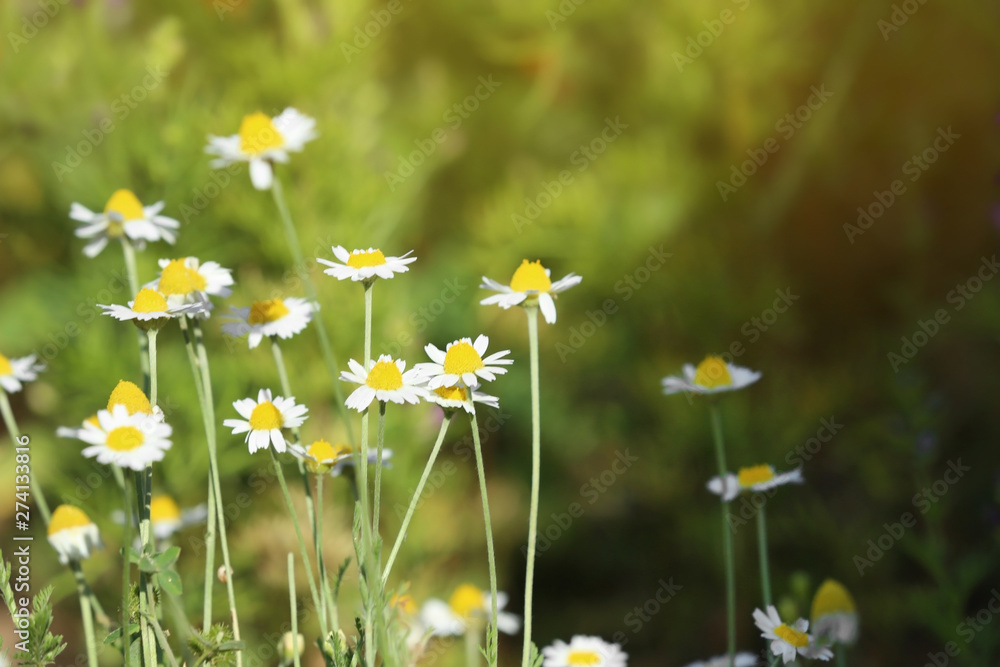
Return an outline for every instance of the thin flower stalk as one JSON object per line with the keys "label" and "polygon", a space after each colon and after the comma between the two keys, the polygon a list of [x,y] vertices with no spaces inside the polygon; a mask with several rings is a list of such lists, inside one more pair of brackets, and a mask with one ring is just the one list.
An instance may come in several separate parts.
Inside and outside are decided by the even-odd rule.
{"label": "thin flower stalk", "polygon": [[[732,534],[727,521],[730,502],[722,501],[721,520],[726,581],[727,621],[727,651],[731,667],[735,661],[736,645],[735,572]],[[724,478],[727,471],[720,410],[717,404],[713,403],[711,407],[711,424],[719,475]]]}
{"label": "thin flower stalk", "polygon": [[[757,519],[758,545],[762,594],[765,609],[772,604],[772,596],[769,567],[767,537],[766,516],[766,507],[762,505],[758,512]],[[769,653],[768,658],[768,663],[773,667],[777,666],[777,657]]]}
{"label": "thin flower stalk", "polygon": [[379,527],[381,495],[381,489],[382,463],[385,429],[385,423],[386,401],[379,401],[379,417],[377,437],[377,453],[375,469],[374,491],[373,514],[373,530],[374,534],[379,534]]}
{"label": "thin flower stalk", "polygon": [[[124,236],[121,240],[131,296],[133,299],[137,296],[141,286],[139,281],[134,245]],[[137,327],[137,340],[140,353],[140,368],[147,385],[150,374],[149,361],[147,353],[148,345],[147,333],[141,329]]]}
{"label": "thin flower stalk", "polygon": [[298,625],[295,580],[294,557],[290,551],[287,555],[287,564],[289,587],[290,613],[293,661],[294,667],[300,667],[300,660],[298,648]]}
{"label": "thin flower stalk", "polygon": [[[472,431],[481,496],[487,544],[491,599],[491,620],[488,626],[488,631],[490,635],[487,645],[489,649],[489,667],[495,667],[497,659],[496,650],[498,639],[497,635],[498,631],[497,623],[498,609],[498,593],[495,554],[491,517],[489,505],[481,444],[475,408],[473,403],[473,409],[469,416]],[[528,607],[526,601],[526,612]]]}
{"label": "thin flower stalk", "polygon": [[91,600],[92,595],[85,580],[81,565],[78,560],[71,560],[70,565],[76,582],[85,637],[88,663],[91,667],[97,667],[98,663]]}
{"label": "thin flower stalk", "polygon": [[[522,667],[530,667],[532,622],[533,585],[537,534],[537,521],[539,498],[540,464],[540,413],[539,380],[538,323],[538,306],[526,306],[525,310],[527,317],[529,340],[532,428],[532,464],[529,521],[524,607],[524,636],[522,652]],[[474,435],[478,433],[474,425]]]}

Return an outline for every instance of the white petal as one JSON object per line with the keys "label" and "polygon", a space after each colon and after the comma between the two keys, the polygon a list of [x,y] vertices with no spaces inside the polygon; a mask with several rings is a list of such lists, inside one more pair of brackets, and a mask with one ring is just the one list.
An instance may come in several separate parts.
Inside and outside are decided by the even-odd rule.
{"label": "white petal", "polygon": [[269,162],[259,159],[252,159],[250,162],[250,175],[253,186],[258,190],[266,190],[270,189],[273,179],[273,171]]}

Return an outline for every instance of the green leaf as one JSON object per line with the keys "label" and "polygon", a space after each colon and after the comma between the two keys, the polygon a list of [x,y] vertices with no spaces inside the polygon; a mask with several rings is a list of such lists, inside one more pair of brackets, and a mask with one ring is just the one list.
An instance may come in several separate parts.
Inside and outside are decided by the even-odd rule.
{"label": "green leaf", "polygon": [[153,561],[160,570],[165,570],[174,564],[178,558],[180,553],[180,547],[173,546],[161,553],[157,554],[152,557]]}
{"label": "green leaf", "polygon": [[180,577],[177,572],[171,569],[166,569],[161,571],[157,575],[157,582],[161,589],[173,596],[180,596],[182,593],[182,582]]}

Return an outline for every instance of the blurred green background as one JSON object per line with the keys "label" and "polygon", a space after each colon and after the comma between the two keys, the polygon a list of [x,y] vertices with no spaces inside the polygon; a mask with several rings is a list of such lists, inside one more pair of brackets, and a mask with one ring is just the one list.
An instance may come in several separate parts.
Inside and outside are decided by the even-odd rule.
{"label": "blurred green background", "polygon": [[[102,406],[119,378],[139,380],[131,328],[96,314],[95,303],[125,303],[123,261],[116,245],[88,261],[67,214],[74,200],[96,211],[123,186],[183,222],[177,247],[155,244],[139,256],[141,280],[154,279],[157,258],[192,255],[233,268],[237,289],[225,305],[302,292],[271,197],[252,188],[245,170],[213,173],[203,152],[207,134],[234,134],[244,113],[294,107],[317,119],[319,137],[279,170],[307,257],[331,257],[330,246],[381,247],[388,255],[416,250],[411,273],[376,287],[375,350],[423,362],[422,346],[486,332],[494,349],[512,348],[515,366],[488,388],[502,400],[485,446],[501,583],[521,613],[530,463],[528,357],[523,313],[479,306],[481,274],[506,281],[523,258],[540,259],[558,276],[576,271],[585,281],[558,300],[559,321],[541,328],[543,457],[535,636],[540,645],[581,632],[622,641],[633,665],[680,665],[724,651],[725,617],[717,500],[703,488],[714,467],[706,402],[661,395],[659,379],[708,354],[739,350],[736,363],[764,371],[761,382],[721,403],[731,466],[770,462],[784,470],[827,418],[843,426],[805,462],[806,485],[782,489],[768,507],[774,588],[785,612],[808,615],[809,598],[822,580],[834,576],[855,594],[862,621],[852,665],[922,664],[952,640],[962,648],[952,664],[997,665],[1000,619],[985,624],[967,644],[960,622],[982,610],[1000,582],[996,397],[1000,300],[992,280],[966,285],[996,252],[1000,11],[994,2],[585,2],[410,2],[336,0],[4,1],[0,13],[0,353],[45,356],[50,370],[12,400],[22,430],[34,438],[33,469],[50,499],[78,501],[101,527],[109,548],[84,566],[107,610],[117,609],[119,531],[110,518],[119,494],[55,427],[76,424]],[[223,432],[221,460],[244,636],[266,665],[268,636],[286,621],[285,555],[296,543],[276,485],[254,486],[268,459]],[[443,450],[456,469],[418,511],[395,574],[420,600],[444,596],[464,580],[488,586],[477,482],[463,444],[469,425],[458,419]],[[176,436],[159,478],[185,507],[203,502],[208,458],[180,335],[161,335],[161,396]],[[437,428],[436,408],[392,407],[387,438],[397,457],[385,480],[384,533],[392,540]],[[224,337],[214,316],[207,324],[219,419],[236,416],[230,402],[278,383],[269,352]],[[311,408],[305,438],[344,437],[312,326],[285,347],[296,395]],[[339,359],[361,356],[361,287],[327,278],[310,262]],[[740,648],[763,649],[750,613],[760,602],[753,523],[736,530]],[[57,626],[70,643],[60,665],[83,653],[71,576],[39,542],[33,581],[57,584]],[[338,479],[326,497],[327,561],[333,567],[350,553],[350,486]],[[178,538],[190,616],[198,618],[201,563],[196,527]],[[861,575],[855,560],[907,511],[918,523]],[[958,460],[972,468],[923,514],[913,498]],[[626,452],[638,461],[597,494],[590,484]],[[644,621],[638,613],[670,581],[684,588]],[[0,507],[6,549],[13,519],[12,501]],[[503,662],[517,662],[519,636],[501,645]],[[918,334],[941,308],[948,317],[929,337]],[[4,478],[14,473],[10,444],[0,450]],[[794,298],[784,314],[771,310],[779,291]],[[569,525],[562,516],[574,502],[586,510]],[[216,619],[223,619],[225,591],[216,585]],[[461,648],[453,648],[441,664],[462,664]],[[858,207],[871,211],[873,222],[858,226]]]}

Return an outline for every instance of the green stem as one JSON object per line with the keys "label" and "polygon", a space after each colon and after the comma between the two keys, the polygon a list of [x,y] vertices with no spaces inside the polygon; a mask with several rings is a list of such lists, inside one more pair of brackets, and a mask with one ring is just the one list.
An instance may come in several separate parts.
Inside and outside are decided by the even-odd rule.
{"label": "green stem", "polygon": [[297,610],[294,569],[294,556],[290,551],[287,555],[287,561],[289,589],[291,628],[292,648],[294,667],[300,667],[300,661],[298,649],[298,629]]}
{"label": "green stem", "polygon": [[97,667],[98,663],[91,602],[91,595],[80,564],[78,560],[71,560],[70,565],[75,577],[80,604],[84,630],[88,663],[92,667]]}
{"label": "green stem", "polygon": [[[20,439],[21,435],[12,410],[6,391],[0,386],[0,413],[14,443],[15,448],[19,446],[18,440]],[[51,517],[51,513],[48,505],[35,478],[35,474],[29,474],[29,483],[31,494],[42,516],[45,526],[48,527]]]}
{"label": "green stem", "polygon": [[[491,616],[487,627],[490,634],[487,644],[489,648],[489,667],[495,667],[497,658],[496,652],[497,642],[497,618],[498,614],[496,565],[492,526],[488,498],[482,451],[476,414],[473,406],[473,411],[470,415],[470,420],[474,443],[484,519],[487,543],[491,598]],[[472,400],[470,389],[469,401]]]}
{"label": "green stem", "polygon": [[380,400],[379,405],[379,419],[377,437],[377,453],[375,471],[374,491],[373,514],[373,534],[379,534],[379,529],[381,494],[382,461],[385,430],[385,420],[386,402]]}
{"label": "green stem", "polygon": [[[148,594],[147,585],[147,574],[140,569],[139,576],[140,634],[143,655],[146,665],[157,665],[155,642],[152,629],[148,620],[151,615],[151,601]],[[147,479],[144,471],[136,471],[133,476],[140,521],[140,553],[147,554],[150,523],[149,515],[148,492],[146,483]]]}
{"label": "green stem", "polygon": [[319,567],[321,592],[329,608],[328,625],[334,630],[339,629],[339,618],[337,605],[330,588],[328,575],[323,556],[323,515],[324,481],[326,474],[316,474],[316,506],[314,530],[316,549],[316,557]]}
{"label": "green stem", "polygon": [[398,552],[406,536],[408,527],[416,508],[420,501],[423,489],[434,465],[454,413],[452,412],[443,419],[438,435],[419,481],[410,502],[382,574],[382,582],[383,588],[388,580],[389,574]]}
{"label": "green stem", "polygon": [[[772,604],[772,595],[769,568],[765,506],[763,504],[759,510],[757,518],[759,558],[763,601],[765,609]],[[777,666],[777,657],[770,653],[768,656],[768,662],[771,667]]]}
{"label": "green stem", "polygon": [[[365,625],[365,656],[367,667],[375,667],[376,650],[373,628],[373,617],[375,613],[375,587],[378,582],[374,562],[374,542],[370,520],[368,480],[368,449],[370,410],[365,408],[362,417],[360,446],[356,455],[355,471],[358,480],[359,504],[362,514],[361,519],[362,547],[364,558],[365,575],[368,583],[367,590]],[[365,316],[364,355],[364,368],[369,372],[371,357],[372,301],[372,290],[374,281],[364,281]]]}
{"label": "green stem", "polygon": [[157,365],[157,350],[156,343],[158,331],[154,328],[147,332],[148,340],[148,356],[149,366],[150,388],[149,398],[150,402],[153,407],[157,406],[158,392]]}
{"label": "green stem", "polygon": [[[122,237],[122,245],[127,274],[132,298],[134,299],[140,290],[140,286],[136,261],[135,249],[127,237]],[[144,378],[147,382],[150,377],[150,371],[149,364],[146,352],[148,344],[146,332],[141,329],[137,328],[137,337],[140,354],[140,367]],[[149,386],[144,387],[149,392]]]}
{"label": "green stem", "polygon": [[470,623],[466,630],[464,640],[466,667],[476,667],[480,664],[479,655],[479,636],[478,627],[474,623]]}
{"label": "green stem", "polygon": [[122,637],[123,662],[125,667],[129,667],[131,657],[130,654],[131,638],[129,609],[130,605],[130,561],[129,552],[131,548],[132,510],[132,506],[128,490],[128,486],[120,467],[113,463],[113,467],[116,472],[116,478],[119,482],[123,492],[125,521],[124,525],[123,546],[122,609]]}
{"label": "green stem", "polygon": [[837,666],[840,667],[847,667],[848,663],[847,659],[847,655],[848,647],[845,645],[841,645],[836,648]]}
{"label": "green stem", "polygon": [[[735,573],[732,534],[727,521],[729,506],[728,502],[722,501],[721,524],[725,562],[727,613],[727,649],[731,667],[734,663],[736,647],[736,630]],[[725,480],[727,473],[726,461],[720,410],[717,404],[713,403],[711,407],[711,423],[716,456],[720,479]]]}
{"label": "green stem", "polygon": [[529,667],[532,643],[531,639],[532,621],[533,586],[537,532],[537,519],[539,499],[540,459],[540,418],[538,328],[537,320],[538,312],[537,306],[529,306],[524,309],[527,315],[530,355],[531,408],[532,418],[532,464],[528,543],[526,568],[524,620],[524,635],[522,657],[522,667]]}
{"label": "green stem", "polygon": [[[169,644],[168,640],[156,616],[152,614],[149,618],[149,623],[156,638],[163,651],[164,656],[167,660],[169,667],[179,667],[178,663]],[[151,598],[153,595],[152,584],[147,581],[148,594]]]}

